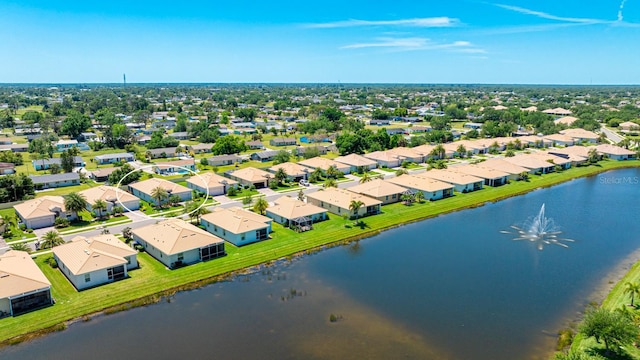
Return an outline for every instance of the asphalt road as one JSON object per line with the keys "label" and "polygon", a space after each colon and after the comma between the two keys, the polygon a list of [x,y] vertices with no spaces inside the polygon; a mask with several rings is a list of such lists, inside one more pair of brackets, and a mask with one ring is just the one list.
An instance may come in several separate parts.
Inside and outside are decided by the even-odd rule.
{"label": "asphalt road", "polygon": [[617,144],[623,140],[625,138],[612,131],[608,129],[604,126],[601,126],[601,130],[607,137],[607,138],[615,144]]}

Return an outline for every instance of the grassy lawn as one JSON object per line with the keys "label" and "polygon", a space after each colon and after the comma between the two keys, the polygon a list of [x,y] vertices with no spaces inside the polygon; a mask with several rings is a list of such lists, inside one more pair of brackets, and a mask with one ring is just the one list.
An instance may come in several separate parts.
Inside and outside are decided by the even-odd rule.
{"label": "grassy lawn", "polygon": [[140,269],[130,272],[131,278],[78,293],[60,272],[44,264],[48,255],[39,256],[36,260],[51,282],[56,305],[17,317],[0,319],[0,344],[12,342],[7,340],[27,333],[49,328],[53,330],[65,328],[57,325],[84,315],[112,308],[125,310],[130,306],[121,304],[143,299],[135,303],[141,305],[162,299],[158,293],[169,294],[179,290],[195,287],[215,280],[217,276],[321,247],[328,244],[368,237],[386,229],[406,223],[470,207],[479,206],[488,201],[494,201],[583,176],[621,167],[640,166],[640,161],[615,162],[607,160],[596,166],[571,169],[563,172],[531,177],[529,182],[516,182],[497,188],[489,188],[466,194],[459,194],[447,199],[410,206],[395,204],[384,206],[381,214],[361,219],[361,226],[353,226],[353,222],[331,214],[330,219],[314,225],[314,230],[300,234],[274,223],[271,239],[239,248],[226,244],[228,255],[222,258],[170,271],[146,254],[139,254]]}
{"label": "grassy lawn", "polygon": [[227,196],[231,199],[237,199],[245,197],[248,195],[251,196],[255,196],[260,194],[260,192],[256,190],[246,189],[242,189],[244,190],[238,191],[237,195],[231,196]]}
{"label": "grassy lawn", "polygon": [[141,200],[140,210],[145,214],[147,215],[151,215],[171,211],[175,211],[180,209],[184,209],[184,205],[172,206],[165,206],[159,209],[153,204],[150,203],[143,200]]}
{"label": "grassy lawn", "polygon": [[66,195],[72,192],[77,192],[91,188],[97,186],[98,184],[94,182],[88,182],[88,183],[72,186],[49,189],[42,191],[37,191],[35,196],[38,197],[44,196],[61,195]]}
{"label": "grassy lawn", "polygon": [[397,171],[391,168],[386,168],[382,167],[378,169],[386,172],[394,173]]}

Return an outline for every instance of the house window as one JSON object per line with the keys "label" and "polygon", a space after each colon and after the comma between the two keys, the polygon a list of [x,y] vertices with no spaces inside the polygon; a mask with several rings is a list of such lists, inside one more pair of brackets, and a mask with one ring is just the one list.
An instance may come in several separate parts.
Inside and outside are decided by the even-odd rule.
{"label": "house window", "polygon": [[244,232],[241,237],[241,241],[242,239],[244,241],[246,237],[246,235]]}
{"label": "house window", "polygon": [[183,253],[179,253],[177,256],[177,260],[179,261],[183,261],[184,259],[184,255]]}
{"label": "house window", "polygon": [[226,236],[226,230],[223,229],[223,236]]}
{"label": "house window", "polygon": [[214,231],[217,232],[218,230],[216,225],[214,225]]}
{"label": "house window", "polygon": [[89,282],[91,281],[91,277],[90,274],[85,274],[85,282]]}

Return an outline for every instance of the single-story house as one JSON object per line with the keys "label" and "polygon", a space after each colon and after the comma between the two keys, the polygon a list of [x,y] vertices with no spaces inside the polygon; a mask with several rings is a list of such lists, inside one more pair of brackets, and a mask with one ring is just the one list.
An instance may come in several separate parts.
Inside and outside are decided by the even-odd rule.
{"label": "single-story house", "polygon": [[460,173],[446,169],[435,169],[418,174],[414,176],[429,178],[445,182],[453,185],[456,191],[461,192],[468,192],[482,189],[484,180],[475,176]]}
{"label": "single-story house", "polygon": [[281,151],[279,150],[265,150],[267,151],[256,152],[251,154],[250,157],[251,160],[259,161],[264,162],[270,161],[274,159],[276,155]]}
{"label": "single-story house", "polygon": [[250,141],[245,143],[245,144],[250,150],[259,149],[264,149],[264,145],[261,141],[257,141]]}
{"label": "single-story house", "polygon": [[151,140],[151,136],[149,135],[140,135],[135,138],[136,143],[140,145],[145,145]]}
{"label": "single-story house", "polygon": [[299,181],[303,179],[308,179],[308,175],[311,170],[307,167],[303,166],[296,163],[288,162],[272,166],[272,167],[268,168],[268,171],[274,174],[280,169],[283,169],[287,175],[287,180],[291,182],[291,181],[295,182]]}
{"label": "single-story house", "polygon": [[571,116],[564,116],[554,120],[555,125],[556,124],[560,124],[568,126],[571,126],[574,122],[578,120],[578,118]]}
{"label": "single-story house", "polygon": [[547,153],[556,156],[562,157],[571,161],[571,165],[575,166],[583,164],[587,162],[589,155],[589,151],[592,149],[596,149],[595,147],[579,146],[569,146],[571,147],[559,148],[553,148],[548,150]]}
{"label": "single-story house", "polygon": [[236,246],[240,246],[267,239],[272,230],[271,224],[272,219],[238,207],[224,208],[216,207],[212,212],[201,217],[201,224],[209,232],[220,237]]}
{"label": "single-story house", "polygon": [[481,165],[466,164],[468,165],[464,165],[447,168],[452,171],[474,176],[479,178],[484,179],[484,185],[495,187],[504,185],[508,182],[510,174],[509,173],[494,169],[480,166]]}
{"label": "single-story house", "polygon": [[400,157],[405,161],[411,162],[419,164],[425,161],[425,157],[419,152],[415,151],[411,148],[403,147],[398,147],[391,149],[387,150],[387,151]]}
{"label": "single-story house", "polygon": [[397,134],[401,135],[405,133],[403,132],[406,131],[402,128],[385,128],[385,130],[389,136],[392,136]]}
{"label": "single-story house", "polygon": [[374,198],[382,202],[383,206],[384,205],[400,201],[401,196],[407,189],[394,183],[379,179],[375,179],[358,185],[356,185],[348,188],[349,191],[365,195],[369,197]]}
{"label": "single-story house", "polygon": [[437,180],[413,175],[406,174],[391,178],[386,181],[400,186],[409,190],[414,193],[419,192],[423,192],[424,199],[432,201],[453,196],[454,192],[454,187],[452,184]]}
{"label": "single-story house", "polygon": [[633,159],[637,156],[633,151],[617,146],[609,144],[601,144],[596,147],[597,152],[602,156],[607,157],[611,159],[618,160],[628,160]]}
{"label": "single-story house", "polygon": [[147,153],[152,159],[161,158],[167,158],[176,157],[177,155],[177,148],[175,147],[172,147],[168,148],[163,148],[151,149],[147,151]]}
{"label": "single-story house", "polygon": [[56,218],[60,217],[72,220],[76,219],[76,214],[72,212],[66,212],[64,204],[64,198],[61,196],[43,196],[38,198],[26,201],[20,204],[14,205],[14,209],[20,220],[27,228],[34,229],[53,226]]}
{"label": "single-story house", "polygon": [[95,141],[97,140],[97,136],[95,133],[91,132],[83,132],[78,135],[77,140],[80,142],[84,142]]}
{"label": "single-story house", "polygon": [[572,113],[572,111],[563,108],[557,107],[559,108],[553,108],[544,110],[541,112],[548,114],[564,116],[571,115]]}
{"label": "single-story house", "polygon": [[624,131],[640,131],[640,124],[634,122],[628,121],[619,124],[619,128]]}
{"label": "single-story house", "polygon": [[334,161],[344,164],[349,165],[351,173],[356,172],[363,172],[374,169],[378,166],[377,162],[360,155],[356,154],[350,154],[345,156],[341,156],[334,159]]}
{"label": "single-story house", "polygon": [[220,155],[207,158],[207,161],[208,165],[213,166],[220,166],[233,165],[234,163],[238,163],[242,162],[242,158],[240,156],[233,154],[229,154],[231,155]]}
{"label": "single-story house", "polygon": [[419,134],[426,133],[432,131],[432,127],[430,126],[411,126],[413,127],[409,127],[404,131],[410,134]]}
{"label": "single-story house", "polygon": [[[51,159],[46,159],[32,160],[32,164],[37,171],[42,170],[46,170],[50,168],[54,163],[61,167],[61,158],[49,158]],[[75,167],[84,167],[86,164],[83,159],[79,156],[74,156],[73,159],[74,164],[72,165]]]}
{"label": "single-story house", "polygon": [[167,117],[165,120],[161,121],[155,121],[151,124],[151,128],[156,129],[164,129],[166,130],[174,128],[176,125],[176,119],[173,117]]}
{"label": "single-story house", "polygon": [[544,136],[544,138],[552,143],[552,146],[570,146],[574,145],[575,142],[573,138],[569,136],[561,134],[550,134],[552,135],[548,135]]}
{"label": "single-story house", "polygon": [[10,250],[0,256],[0,318],[4,316],[15,316],[53,304],[50,290],[51,284],[28,253],[23,251]]}
{"label": "single-story house", "polygon": [[100,168],[91,172],[91,176],[95,181],[99,182],[103,182],[107,181],[110,174],[119,169],[118,167],[110,167],[108,168]]}
{"label": "single-story house", "polygon": [[231,187],[237,188],[238,182],[234,180],[221,176],[212,172],[208,172],[195,175],[186,180],[187,187],[201,193],[206,193],[208,188],[209,195],[212,196],[222,195],[226,194],[228,189]]}
{"label": "single-story house", "polygon": [[129,191],[135,196],[141,199],[154,204],[156,203],[156,201],[151,194],[155,188],[160,187],[166,190],[170,196],[173,195],[179,195],[182,201],[187,201],[192,199],[192,194],[191,189],[164,179],[156,178],[151,178],[146,180],[133,183],[128,185]]}
{"label": "single-story house", "polygon": [[167,135],[177,140],[187,140],[189,139],[188,132],[174,132]]}
{"label": "single-story house", "polygon": [[551,147],[553,144],[552,140],[548,140],[541,136],[533,135],[530,135],[526,136],[522,136],[518,137],[524,147],[529,147],[542,148]]}
{"label": "single-story house", "polygon": [[346,215],[352,218],[357,214],[350,208],[352,201],[360,201],[364,204],[360,208],[357,213],[359,217],[378,214],[380,212],[382,201],[344,189],[331,187],[326,189],[307,194],[307,202],[326,209],[330,212],[341,216]]}
{"label": "single-story house", "polygon": [[381,167],[392,168],[399,167],[405,158],[395,153],[392,153],[388,151],[376,151],[364,155],[364,157],[374,161]]}
{"label": "single-story house", "polygon": [[315,151],[317,156],[318,155],[323,155],[327,154],[329,150],[326,146],[320,145],[314,145],[310,146],[302,146],[298,147],[295,149],[295,153],[299,156],[305,156],[306,153],[310,151]]}
{"label": "single-story house", "polygon": [[64,173],[45,175],[38,176],[32,175],[29,176],[37,190],[44,189],[71,186],[80,184],[80,178],[78,173],[73,172],[69,173]]}
{"label": "single-story house", "polygon": [[351,170],[350,166],[343,163],[340,163],[330,159],[319,157],[316,157],[308,159],[299,162],[298,164],[305,166],[311,169],[314,169],[318,168],[325,172],[332,166],[336,168],[336,169],[344,174],[349,174]]}
{"label": "single-story house", "polygon": [[0,145],[0,151],[4,151],[23,152],[27,152],[28,150],[28,144],[10,144],[6,145]]}
{"label": "single-story house", "polygon": [[0,175],[4,175],[13,174],[15,173],[15,164],[12,163],[0,162]]}
{"label": "single-story house", "polygon": [[245,168],[233,171],[228,174],[231,179],[236,180],[240,184],[246,187],[254,186],[257,188],[264,188],[268,187],[268,180],[273,178],[273,174],[270,173],[263,170],[252,167]]}
{"label": "single-story house", "polygon": [[181,219],[173,218],[132,230],[133,239],[144,247],[146,252],[171,269],[185,265],[217,258],[226,255],[224,244],[223,240]]}
{"label": "single-story house", "polygon": [[515,165],[525,168],[529,169],[529,172],[533,174],[538,173],[544,174],[549,173],[554,171],[555,164],[551,163],[539,158],[540,157],[531,156],[531,154],[523,154],[504,158],[504,160]]}
{"label": "single-story house", "polygon": [[311,230],[313,223],[327,219],[327,210],[323,208],[287,196],[283,196],[274,201],[273,205],[269,206],[266,210],[266,216],[272,219],[276,222],[285,226],[291,227],[299,231]]}
{"label": "single-story house", "polygon": [[195,160],[193,159],[186,159],[182,160],[178,160],[166,162],[158,162],[153,165],[153,171],[157,174],[163,175],[186,174],[190,171],[194,172],[196,171]]}
{"label": "single-story house", "polygon": [[108,154],[98,155],[94,157],[95,162],[100,165],[105,164],[111,164],[119,162],[125,163],[130,162],[135,160],[135,156],[130,153],[114,153]]}
{"label": "single-story house", "polygon": [[287,146],[296,145],[298,141],[294,138],[274,138],[269,141],[269,142],[271,146]]}
{"label": "single-story house", "polygon": [[574,141],[579,143],[584,142],[592,143],[594,144],[598,142],[599,135],[591,131],[589,131],[579,128],[573,128],[560,131],[560,134],[571,137]]}
{"label": "single-story house", "polygon": [[477,165],[484,168],[492,169],[507,173],[509,174],[509,180],[519,180],[521,174],[526,173],[534,173],[531,169],[519,166],[500,158],[492,158],[494,159],[489,159],[478,164]]}
{"label": "single-story house", "polygon": [[385,126],[390,125],[390,120],[388,119],[373,119],[369,121],[369,125],[372,126]]}
{"label": "single-story house", "polygon": [[482,128],[483,124],[484,123],[468,122],[463,125],[463,128],[468,129],[476,130],[480,130]]}
{"label": "single-story house", "polygon": [[554,165],[554,171],[556,165],[561,167],[563,169],[567,169],[571,167],[572,161],[567,158],[563,156],[553,155],[546,152],[536,152],[529,154],[529,155],[551,163]]}
{"label": "single-story house", "polygon": [[67,150],[78,146],[78,141],[74,139],[72,140],[63,140],[61,139],[54,145],[57,151],[59,152]]}
{"label": "single-story house", "polygon": [[101,200],[105,202],[107,206],[106,210],[102,210],[102,215],[111,212],[115,206],[120,206],[127,210],[134,211],[139,209],[140,205],[140,199],[133,195],[125,191],[112,186],[102,185],[78,192],[80,195],[84,196],[87,202],[87,210],[97,215],[101,214],[93,210],[93,205],[97,200]]}
{"label": "single-story house", "polygon": [[128,270],[138,268],[137,252],[112,234],[104,234],[89,238],[82,236],[74,237],[70,242],[54,247],[52,250],[59,269],[74,286],[78,291],[123,279],[128,277]]}
{"label": "single-story house", "polygon": [[211,153],[213,144],[201,143],[200,144],[190,145],[187,148],[195,154],[206,153]]}

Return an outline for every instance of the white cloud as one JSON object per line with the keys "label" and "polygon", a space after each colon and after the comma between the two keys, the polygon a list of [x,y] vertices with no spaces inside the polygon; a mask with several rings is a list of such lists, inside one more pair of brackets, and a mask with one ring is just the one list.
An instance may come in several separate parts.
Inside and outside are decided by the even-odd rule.
{"label": "white cloud", "polygon": [[501,4],[494,4],[494,5],[504,9],[516,12],[527,15],[530,15],[545,19],[559,21],[574,23],[597,24],[610,23],[610,21],[598,19],[584,18],[565,17],[557,16],[543,12],[537,11],[516,6],[507,5]]}
{"label": "white cloud", "polygon": [[383,48],[387,48],[399,51],[426,50],[431,50],[446,49],[457,52],[472,53],[487,53],[484,49],[478,48],[468,41],[457,41],[449,43],[440,43],[434,42],[427,38],[419,37],[396,38],[388,37],[381,37],[372,42],[358,43],[342,46],[341,49]]}
{"label": "white cloud", "polygon": [[307,24],[304,26],[311,28],[333,28],[356,27],[387,26],[419,27],[427,28],[428,27],[449,27],[457,25],[460,21],[458,19],[446,17],[434,17],[430,18],[417,18],[393,20],[364,20],[352,19],[348,20],[324,23],[319,23]]}

